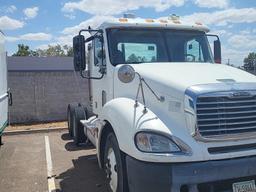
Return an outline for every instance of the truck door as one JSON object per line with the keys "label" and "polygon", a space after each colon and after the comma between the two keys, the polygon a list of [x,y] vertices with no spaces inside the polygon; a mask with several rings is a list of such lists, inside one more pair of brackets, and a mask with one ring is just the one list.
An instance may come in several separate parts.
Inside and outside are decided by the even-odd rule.
{"label": "truck door", "polygon": [[[102,109],[107,100],[108,92],[109,85],[108,87],[108,79],[106,74],[105,74],[102,79],[98,80],[92,79],[90,81],[92,100],[92,104],[93,112],[96,114],[100,114],[100,113]],[[105,51],[103,53],[105,54],[102,54],[102,47],[104,51],[104,46],[102,46],[104,44],[102,38],[98,37],[96,37],[93,42],[93,44],[91,62],[90,76],[96,77],[100,77],[101,75],[100,70],[102,66],[106,66]]]}

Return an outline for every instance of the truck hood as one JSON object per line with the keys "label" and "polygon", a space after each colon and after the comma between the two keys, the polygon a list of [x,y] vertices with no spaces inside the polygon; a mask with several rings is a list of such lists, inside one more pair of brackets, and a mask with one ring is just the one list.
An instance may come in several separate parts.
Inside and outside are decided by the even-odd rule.
{"label": "truck hood", "polygon": [[256,82],[256,76],[253,75],[240,69],[221,64],[203,63],[146,63],[142,64],[133,64],[135,71],[139,73],[145,80],[159,92],[180,98],[183,98],[185,90],[189,87],[195,85],[204,84],[221,83],[225,83],[229,82],[237,83]]}

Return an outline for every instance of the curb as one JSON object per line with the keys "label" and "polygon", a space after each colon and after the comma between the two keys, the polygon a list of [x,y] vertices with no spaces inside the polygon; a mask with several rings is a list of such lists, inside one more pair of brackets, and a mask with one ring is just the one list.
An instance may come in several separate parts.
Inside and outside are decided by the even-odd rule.
{"label": "curb", "polygon": [[56,128],[51,128],[39,129],[25,130],[9,131],[4,131],[2,135],[5,136],[16,135],[27,134],[42,133],[56,132],[66,130],[69,128],[65,127],[54,127]]}

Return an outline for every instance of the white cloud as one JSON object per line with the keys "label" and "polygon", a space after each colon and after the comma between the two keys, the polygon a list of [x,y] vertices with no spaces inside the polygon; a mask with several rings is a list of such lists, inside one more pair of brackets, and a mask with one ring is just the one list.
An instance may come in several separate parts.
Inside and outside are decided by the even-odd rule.
{"label": "white cloud", "polygon": [[27,8],[23,10],[24,15],[25,13],[26,19],[30,19],[35,18],[38,14],[39,8],[37,7],[30,7],[32,8]]}
{"label": "white cloud", "polygon": [[224,63],[224,64],[228,63],[228,59],[230,64],[233,64],[237,66],[241,66],[243,65],[243,61],[245,57],[249,54],[250,50],[238,50],[230,48],[223,46],[222,49],[222,63]]}
{"label": "white cloud", "polygon": [[195,3],[197,5],[200,7],[213,8],[227,8],[229,4],[229,0],[196,0]]}
{"label": "white cloud", "polygon": [[52,35],[51,34],[41,33],[30,33],[22,35],[19,37],[23,40],[27,40],[38,41],[46,41],[51,39],[52,37]]}
{"label": "white cloud", "polygon": [[64,36],[59,36],[52,39],[51,43],[46,44],[42,44],[36,47],[36,49],[47,49],[49,45],[51,46],[62,45],[60,46],[67,45],[72,46],[72,43],[73,35],[62,35]]}
{"label": "white cloud", "polygon": [[79,0],[81,1],[73,2],[69,2],[65,3],[62,9],[63,11],[68,12],[74,12],[75,10],[79,10],[87,13],[99,15],[114,15],[122,13],[128,11],[132,10],[136,10],[140,8],[153,8],[158,12],[164,11],[173,6],[179,7],[184,5],[185,0],[146,0],[148,1],[142,0],[128,0],[124,1],[116,0]]}
{"label": "white cloud", "polygon": [[76,18],[77,17],[73,14],[64,14],[65,17],[72,20]]}
{"label": "white cloud", "polygon": [[248,29],[247,29],[240,31],[240,34],[243,35],[247,35],[251,34],[252,31]]}
{"label": "white cloud", "polygon": [[6,8],[6,13],[12,13],[16,11],[17,9],[15,5],[12,5]]}
{"label": "white cloud", "polygon": [[[56,44],[63,45],[67,45],[72,46],[72,40],[74,36],[78,34],[78,32],[82,29],[87,29],[89,25],[90,26],[93,28],[97,28],[99,25],[105,21],[110,20],[116,18],[112,16],[94,16],[87,20],[86,20],[75,26],[64,28],[62,32],[61,31],[62,35],[59,36],[54,38],[55,39],[51,40],[55,42],[50,44],[54,45],[58,45]],[[44,44],[37,47],[38,48],[44,49],[48,47],[48,44]],[[87,33],[84,33],[84,34],[86,38],[89,34]]]}
{"label": "white cloud", "polygon": [[232,33],[228,31],[223,29],[218,29],[220,30],[213,30],[212,29],[211,34],[215,34],[219,36],[228,36],[232,35]]}
{"label": "white cloud", "polygon": [[233,28],[233,24],[231,24],[226,27],[230,29]]}
{"label": "white cloud", "polygon": [[7,16],[1,16],[0,19],[0,29],[3,30],[12,30],[22,28],[24,26],[24,22],[10,18]]}
{"label": "white cloud", "polygon": [[28,34],[24,34],[17,37],[13,37],[9,36],[6,37],[7,41],[11,42],[24,40],[25,41],[48,41],[52,39],[52,35],[51,34],[43,33],[26,33]]}
{"label": "white cloud", "polygon": [[10,5],[8,6],[0,6],[0,13],[5,14],[10,14],[14,13],[17,9],[18,8],[14,5]]}
{"label": "white cloud", "polygon": [[71,47],[72,43],[72,42],[74,35],[63,35],[65,36],[60,36],[56,38],[56,43],[62,45],[70,45]]}
{"label": "white cloud", "polygon": [[18,40],[18,38],[16,37],[7,36],[5,37],[6,41],[10,42],[14,42]]}
{"label": "white cloud", "polygon": [[236,48],[239,48],[240,50],[251,49],[255,49],[256,46],[255,35],[249,35],[237,34],[239,35],[235,35],[231,36],[228,40],[228,42],[232,47]]}
{"label": "white cloud", "polygon": [[43,44],[36,47],[34,48],[37,49],[42,49],[42,50],[50,48],[48,47],[51,46],[55,46],[59,44],[55,43],[50,43],[48,44]]}
{"label": "white cloud", "polygon": [[77,25],[76,26],[64,28],[65,29],[61,32],[64,34],[70,34],[74,35],[78,33],[80,29],[87,29],[89,25],[90,26],[93,28],[95,28],[99,26],[102,22],[113,19],[115,17],[111,16],[95,16],[91,18],[85,21],[84,21]]}
{"label": "white cloud", "polygon": [[189,22],[193,21],[202,22],[205,24],[213,25],[224,26],[231,23],[251,23],[256,22],[256,8],[243,8],[239,9],[233,8],[232,9],[228,9],[220,11],[211,12],[195,13],[191,15],[187,15],[181,18]]}

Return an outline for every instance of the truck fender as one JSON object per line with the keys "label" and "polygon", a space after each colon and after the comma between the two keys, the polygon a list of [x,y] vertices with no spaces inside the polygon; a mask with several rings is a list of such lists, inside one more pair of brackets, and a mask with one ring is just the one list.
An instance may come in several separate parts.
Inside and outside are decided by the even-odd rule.
{"label": "truck fender", "polygon": [[170,134],[170,131],[162,122],[151,110],[147,108],[145,113],[143,104],[139,103],[135,107],[135,100],[128,98],[117,98],[110,101],[104,105],[102,112],[99,118],[105,122],[105,124],[99,131],[97,147],[98,153],[97,153],[100,166],[102,168],[102,153],[101,153],[104,148],[100,146],[104,145],[104,135],[107,129],[113,131],[116,136],[119,146],[120,150],[125,153],[131,156],[136,157],[140,153],[137,149],[134,143],[134,139],[135,133],[141,130],[146,129],[157,129]]}

